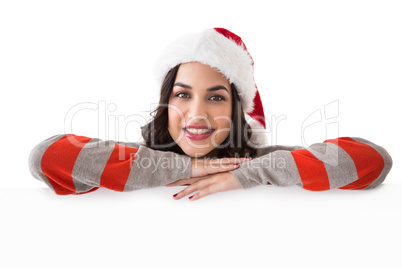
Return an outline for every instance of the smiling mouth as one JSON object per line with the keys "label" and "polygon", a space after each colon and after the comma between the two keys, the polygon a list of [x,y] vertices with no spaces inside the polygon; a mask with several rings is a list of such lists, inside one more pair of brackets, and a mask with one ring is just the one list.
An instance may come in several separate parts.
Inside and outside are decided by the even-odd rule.
{"label": "smiling mouth", "polygon": [[182,129],[192,134],[205,134],[209,133],[213,131],[213,129],[204,129],[188,128],[184,128]]}
{"label": "smiling mouth", "polygon": [[208,138],[212,135],[215,130],[214,128],[210,128],[207,126],[191,125],[185,126],[187,127],[182,128],[186,137],[192,140],[201,141],[199,140],[204,140]]}

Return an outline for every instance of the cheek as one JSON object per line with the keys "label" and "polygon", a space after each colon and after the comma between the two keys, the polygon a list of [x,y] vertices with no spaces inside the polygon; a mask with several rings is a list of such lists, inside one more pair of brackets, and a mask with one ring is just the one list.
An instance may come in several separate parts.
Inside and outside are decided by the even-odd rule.
{"label": "cheek", "polygon": [[168,123],[169,131],[175,133],[181,129],[181,125],[183,125],[182,120],[183,122],[183,113],[179,107],[169,104],[168,113]]}
{"label": "cheek", "polygon": [[231,106],[226,106],[228,107],[223,107],[214,111],[214,115],[213,117],[215,122],[219,127],[220,128],[230,128],[232,121],[231,117],[232,115],[232,111]]}

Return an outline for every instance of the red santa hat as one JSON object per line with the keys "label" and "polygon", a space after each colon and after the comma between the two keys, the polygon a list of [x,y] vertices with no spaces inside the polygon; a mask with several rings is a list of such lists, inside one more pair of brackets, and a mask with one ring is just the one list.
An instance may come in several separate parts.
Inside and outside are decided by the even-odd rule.
{"label": "red santa hat", "polygon": [[210,66],[218,70],[227,78],[229,82],[234,84],[238,91],[244,113],[249,117],[247,120],[253,131],[251,142],[255,145],[266,143],[266,137],[264,131],[266,127],[263,107],[257,87],[254,80],[254,61],[241,38],[237,35],[224,28],[211,28],[201,32],[188,34],[181,37],[168,46],[157,61],[155,70],[158,81],[161,84],[169,70],[182,63],[191,62],[199,62]]}

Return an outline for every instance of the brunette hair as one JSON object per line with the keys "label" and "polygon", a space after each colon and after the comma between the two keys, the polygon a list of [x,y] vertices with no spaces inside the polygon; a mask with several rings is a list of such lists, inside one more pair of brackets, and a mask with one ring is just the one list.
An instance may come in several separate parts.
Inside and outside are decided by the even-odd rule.
{"label": "brunette hair", "polygon": [[[154,120],[142,127],[142,135],[148,148],[164,151],[169,151],[184,155],[186,155],[172,138],[168,130],[168,104],[173,87],[180,64],[170,70],[167,74],[161,86],[160,98],[158,107],[150,113]],[[247,122],[242,108],[240,98],[237,92],[235,85],[231,82],[232,102],[232,123],[230,132],[227,138],[218,146],[204,157],[215,157],[219,158],[226,157],[254,157],[258,153],[256,149],[250,146],[247,142],[251,136],[251,128]]]}

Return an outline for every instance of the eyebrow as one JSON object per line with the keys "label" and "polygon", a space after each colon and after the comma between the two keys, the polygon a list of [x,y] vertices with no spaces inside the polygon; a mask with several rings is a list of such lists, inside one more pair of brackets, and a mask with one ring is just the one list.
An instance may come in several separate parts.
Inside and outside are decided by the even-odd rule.
{"label": "eyebrow", "polygon": [[[222,85],[218,85],[207,89],[208,92],[212,91],[216,91],[221,89],[225,90],[229,93],[228,89]],[[189,89],[191,90],[192,88],[191,86],[178,82],[173,85],[174,86],[179,86],[184,88]]]}

